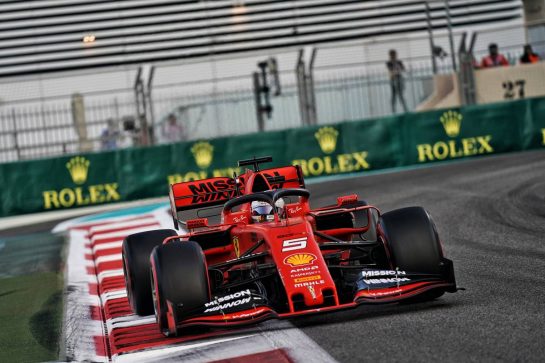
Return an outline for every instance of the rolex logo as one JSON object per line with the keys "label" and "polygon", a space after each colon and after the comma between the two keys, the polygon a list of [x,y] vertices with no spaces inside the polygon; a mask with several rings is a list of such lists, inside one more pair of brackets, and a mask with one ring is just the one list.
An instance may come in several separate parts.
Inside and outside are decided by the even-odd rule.
{"label": "rolex logo", "polygon": [[337,139],[338,135],[338,131],[332,127],[321,127],[315,134],[315,136],[318,141],[320,147],[323,152],[327,154],[330,154],[335,151],[336,147]]}
{"label": "rolex logo", "polygon": [[213,153],[214,147],[209,143],[204,141],[202,142],[197,142],[192,146],[191,151],[195,159],[196,164],[201,168],[205,168],[209,167],[213,159]]}
{"label": "rolex logo", "polygon": [[441,123],[442,123],[446,133],[450,137],[454,137],[458,136],[460,132],[461,124],[463,117],[459,112],[453,111],[446,111],[440,118]]}
{"label": "rolex logo", "polygon": [[80,156],[76,156],[71,159],[67,162],[66,166],[69,172],[74,183],[80,185],[86,182],[88,174],[88,170],[90,165],[90,161]]}

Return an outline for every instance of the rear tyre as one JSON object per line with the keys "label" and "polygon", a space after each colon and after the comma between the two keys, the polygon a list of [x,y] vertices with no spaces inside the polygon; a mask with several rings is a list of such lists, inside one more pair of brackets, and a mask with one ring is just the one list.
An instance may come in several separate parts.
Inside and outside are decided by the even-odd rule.
{"label": "rear tyre", "polygon": [[[445,262],[450,262],[444,258],[435,226],[427,211],[421,207],[410,207],[392,211],[382,215],[380,221],[380,229],[386,241],[386,245],[394,267],[406,271],[427,274],[441,274],[446,281],[450,279],[446,273]],[[444,294],[444,290],[432,290],[413,299],[410,301],[421,301],[434,299]]]}
{"label": "rear tyre", "polygon": [[204,306],[210,299],[209,283],[206,263],[203,251],[199,244],[191,241],[185,242],[173,242],[159,246],[153,250],[151,257],[151,269],[152,291],[156,316],[161,332],[167,336],[172,336],[177,334],[176,326],[194,310]]}
{"label": "rear tyre", "polygon": [[150,257],[152,250],[163,242],[167,237],[176,236],[177,234],[174,230],[166,229],[137,233],[127,236],[124,240],[122,246],[122,258],[125,281],[129,303],[134,313],[138,315],[152,315],[154,311],[151,290],[151,284],[149,276],[150,266]]}

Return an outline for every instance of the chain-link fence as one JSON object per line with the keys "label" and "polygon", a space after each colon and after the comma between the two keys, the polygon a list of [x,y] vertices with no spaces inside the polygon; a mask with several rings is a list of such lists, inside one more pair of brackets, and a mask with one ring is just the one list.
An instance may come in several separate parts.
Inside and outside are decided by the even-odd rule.
{"label": "chain-link fence", "polygon": [[[138,129],[135,125],[135,102],[130,90],[126,90],[125,95],[116,94],[109,99],[83,95],[84,115],[85,132],[81,132],[74,111],[73,100],[69,99],[8,105],[0,109],[0,162],[35,158],[139,145]],[[154,117],[150,123],[154,144],[174,141],[169,134],[168,116],[173,114],[179,127],[183,130],[179,140],[193,140],[257,132],[255,97],[251,87],[243,86],[203,93],[171,92],[158,92],[152,99]],[[317,123],[322,124],[384,116],[392,113],[390,80],[386,71],[338,70],[316,71],[315,88],[317,108]],[[271,99],[273,110],[270,118],[266,118],[265,131],[302,126],[296,85],[294,81],[282,85],[282,94]],[[409,68],[404,76],[404,95],[408,107],[411,111],[432,92],[432,71],[428,64]],[[397,105],[398,112],[403,112],[402,107]],[[284,79],[289,81],[290,77],[285,75]]]}
{"label": "chain-link fence", "polygon": [[130,115],[134,113],[134,101],[129,98],[121,100],[116,97],[110,101],[102,100],[96,103],[93,99],[85,100],[85,135],[79,134],[77,126],[74,121],[74,110],[70,100],[51,100],[41,103],[37,102],[5,106],[0,109],[0,162],[29,159],[88,151],[100,150],[101,135],[109,119],[116,120],[122,120],[121,115]]}

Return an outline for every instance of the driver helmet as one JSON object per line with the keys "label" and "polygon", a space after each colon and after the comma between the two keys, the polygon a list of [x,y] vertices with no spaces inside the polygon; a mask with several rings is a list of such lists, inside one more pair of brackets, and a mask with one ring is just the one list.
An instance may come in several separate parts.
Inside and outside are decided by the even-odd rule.
{"label": "driver helmet", "polygon": [[275,205],[277,212],[280,218],[284,218],[286,217],[285,212],[285,202],[283,198],[279,198],[275,203]]}
{"label": "driver helmet", "polygon": [[255,223],[260,223],[274,220],[274,212],[273,208],[269,203],[262,201],[253,201],[251,204],[251,210],[252,218]]}

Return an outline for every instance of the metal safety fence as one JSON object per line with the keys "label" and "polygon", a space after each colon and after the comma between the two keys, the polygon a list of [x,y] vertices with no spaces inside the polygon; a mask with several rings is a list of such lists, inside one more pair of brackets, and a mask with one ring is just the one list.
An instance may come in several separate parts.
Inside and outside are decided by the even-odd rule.
{"label": "metal safety fence", "polygon": [[[67,154],[143,145],[137,120],[135,98],[132,90],[128,89],[111,95],[82,95],[80,115],[73,98],[36,100],[19,104],[4,105],[0,110],[0,162],[32,159]],[[254,90],[249,85],[238,87],[193,93],[183,89],[177,92],[170,89],[166,92],[157,91],[152,100],[153,116],[148,128],[152,144],[228,136],[260,131],[256,119]],[[346,70],[316,70],[314,86],[317,108],[317,123],[322,124],[377,117],[392,114],[390,81],[387,72],[379,70],[366,71],[354,68]],[[298,127],[302,125],[295,76],[285,75],[281,94],[271,98],[272,113],[265,120],[264,131]],[[410,67],[404,75],[405,82],[404,95],[408,109],[412,110],[432,92],[433,71],[428,64]],[[174,115],[179,132],[178,139],[173,139],[168,124],[169,115]],[[396,111],[403,112],[399,103]]]}

